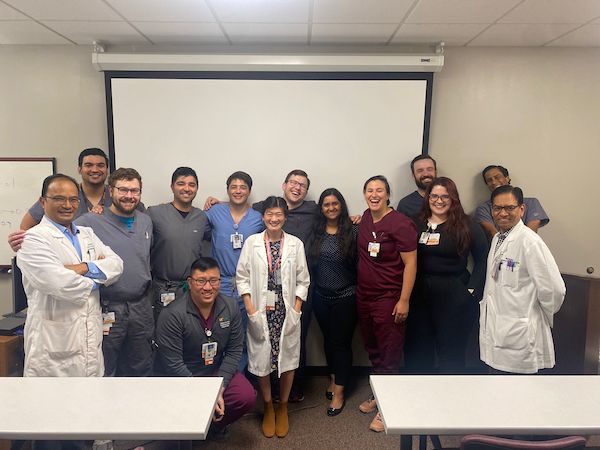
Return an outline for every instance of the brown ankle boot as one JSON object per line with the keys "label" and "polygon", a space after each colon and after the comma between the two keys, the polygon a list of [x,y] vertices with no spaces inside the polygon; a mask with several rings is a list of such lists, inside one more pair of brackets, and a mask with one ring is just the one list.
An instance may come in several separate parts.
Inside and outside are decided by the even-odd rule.
{"label": "brown ankle boot", "polygon": [[280,402],[276,415],[275,428],[276,435],[281,438],[285,437],[288,433],[289,429],[288,412],[288,402]]}
{"label": "brown ankle boot", "polygon": [[276,427],[275,414],[272,400],[268,402],[264,402],[264,413],[262,425],[262,431],[265,437],[270,438],[274,436]]}

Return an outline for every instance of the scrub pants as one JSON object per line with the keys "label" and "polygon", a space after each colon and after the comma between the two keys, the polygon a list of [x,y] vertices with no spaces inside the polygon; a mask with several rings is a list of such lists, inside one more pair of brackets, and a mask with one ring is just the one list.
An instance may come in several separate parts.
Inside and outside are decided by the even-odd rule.
{"label": "scrub pants", "polygon": [[395,374],[399,372],[402,357],[405,338],[406,322],[394,323],[393,309],[400,297],[400,292],[391,292],[382,297],[357,296],[357,310],[359,323],[366,350],[373,367],[373,374]]}
{"label": "scrub pants", "polygon": [[222,428],[234,422],[240,418],[245,414],[253,410],[256,402],[256,391],[247,379],[240,372],[236,372],[225,390],[223,394],[225,413],[222,420],[213,423],[211,426],[217,429]]}
{"label": "scrub pants", "polygon": [[325,299],[314,290],[313,295],[313,309],[324,338],[324,347],[329,373],[333,373],[335,384],[343,386],[348,385],[352,364],[352,339],[357,320],[356,303],[354,295],[337,299]]}
{"label": "scrub pants", "polygon": [[185,283],[183,281],[179,282],[172,282],[168,284],[163,281],[153,280],[152,285],[153,308],[154,314],[154,319],[156,324],[161,311],[165,308],[161,301],[161,293],[166,292],[169,287],[169,290],[174,290],[176,300],[182,297],[184,293],[184,287]]}
{"label": "scrub pants", "polygon": [[[406,365],[408,370],[413,373],[431,373],[458,374],[465,373],[465,362],[468,339],[477,317],[477,302],[467,289],[465,282],[456,276],[419,275],[413,291],[408,319],[406,350]],[[436,371],[436,356],[439,369]]]}
{"label": "scrub pants", "polygon": [[239,296],[235,285],[235,277],[222,276],[221,278],[220,293],[236,300],[240,309],[244,334],[244,338],[242,354],[238,368],[240,372],[244,373],[248,364],[248,356],[246,338],[248,323],[247,313],[245,307],[242,297]]}
{"label": "scrub pants", "polygon": [[103,337],[102,345],[105,363],[105,376],[152,376],[153,352],[154,320],[152,306],[152,290],[148,289],[146,293],[140,298],[135,300],[117,301],[113,300],[109,301],[107,307],[109,312],[115,312],[115,321],[108,335]]}

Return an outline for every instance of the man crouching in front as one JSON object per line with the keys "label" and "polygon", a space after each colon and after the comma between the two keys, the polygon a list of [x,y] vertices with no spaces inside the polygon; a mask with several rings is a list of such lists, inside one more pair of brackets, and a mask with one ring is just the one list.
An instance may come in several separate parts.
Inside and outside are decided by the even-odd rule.
{"label": "man crouching in front", "polygon": [[156,330],[156,341],[158,346],[157,361],[157,373],[166,376],[223,376],[223,386],[218,396],[212,425],[208,437],[222,438],[226,436],[227,426],[254,408],[256,400],[256,392],[245,376],[237,371],[241,356],[245,336],[239,307],[236,301],[219,293],[220,283],[220,272],[217,261],[208,257],[201,257],[192,264],[188,279],[189,291],[165,308],[159,317]]}

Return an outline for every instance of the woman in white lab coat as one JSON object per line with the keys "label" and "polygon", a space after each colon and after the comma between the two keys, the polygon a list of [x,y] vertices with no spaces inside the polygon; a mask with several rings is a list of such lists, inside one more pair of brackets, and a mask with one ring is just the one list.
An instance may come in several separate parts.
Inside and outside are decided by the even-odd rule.
{"label": "woman in white lab coat", "polygon": [[[248,316],[247,345],[248,349],[248,370],[259,378],[260,388],[265,404],[262,428],[265,437],[271,437],[275,434],[280,437],[286,436],[288,432],[287,404],[295,370],[299,365],[300,342],[300,321],[302,302],[306,299],[310,280],[302,241],[294,236],[284,233],[282,228],[288,215],[288,208],[284,198],[271,196],[264,201],[263,220],[267,229],[264,232],[250,236],[244,244],[237,267],[236,278],[237,289],[243,299]],[[280,380],[280,402],[276,415],[272,403],[270,373],[276,370]]]}

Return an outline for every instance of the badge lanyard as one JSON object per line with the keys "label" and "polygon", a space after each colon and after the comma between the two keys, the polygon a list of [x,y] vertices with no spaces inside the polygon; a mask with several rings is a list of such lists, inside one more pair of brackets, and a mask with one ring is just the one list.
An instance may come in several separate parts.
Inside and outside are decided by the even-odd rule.
{"label": "badge lanyard", "polygon": [[[282,235],[280,242],[280,252],[277,260],[273,262],[272,258],[271,249],[271,243],[267,234],[265,232],[265,244],[267,256],[268,268],[269,273],[273,275],[276,284],[281,284],[281,281],[277,279],[278,268],[280,269],[284,244],[284,238],[285,234]],[[276,291],[267,290],[267,298],[266,311],[274,311],[275,309]]]}
{"label": "badge lanyard", "polygon": [[214,359],[217,353],[217,342],[212,342],[212,330],[214,323],[214,304],[208,319],[204,319],[200,314],[200,320],[203,327],[203,330],[208,341],[202,345],[202,356],[205,365],[211,365],[214,363]]}

